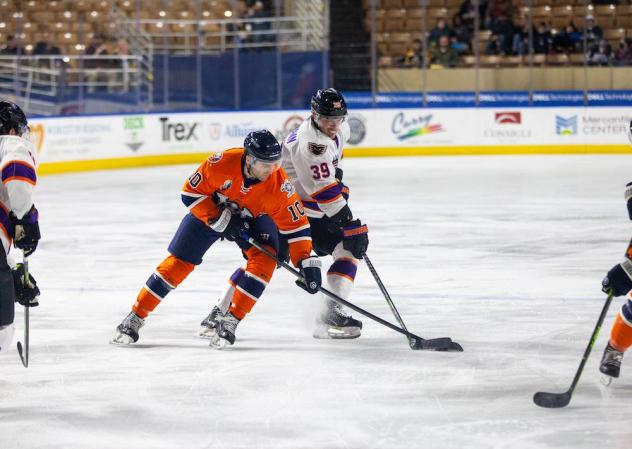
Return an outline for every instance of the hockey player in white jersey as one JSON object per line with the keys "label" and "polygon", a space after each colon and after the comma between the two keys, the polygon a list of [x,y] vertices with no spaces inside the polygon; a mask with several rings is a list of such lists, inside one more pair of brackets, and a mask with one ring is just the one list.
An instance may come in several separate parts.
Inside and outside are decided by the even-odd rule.
{"label": "hockey player in white jersey", "polygon": [[[318,90],[311,99],[311,116],[307,119],[284,140],[282,166],[295,185],[311,225],[313,246],[319,256],[331,255],[334,260],[327,273],[328,289],[344,299],[348,299],[352,289],[358,265],[368,247],[368,228],[353,216],[348,204],[349,189],[342,183],[342,170],[339,166],[344,145],[350,134],[350,130],[346,121],[347,107],[343,96],[333,88]],[[361,333],[362,323],[348,315],[340,305],[325,297],[325,305],[317,320],[317,327],[314,333],[314,338],[358,338]]]}
{"label": "hockey player in white jersey", "polygon": [[34,252],[40,238],[37,209],[33,206],[32,193],[36,183],[36,152],[28,137],[28,127],[27,120],[22,110],[16,104],[6,101],[0,101],[0,171],[1,175],[0,194],[0,239],[3,248],[0,252],[0,353],[6,352],[11,345],[14,331],[14,302],[18,302],[26,307],[38,306],[37,298],[39,290],[33,277],[29,273],[29,278],[25,283],[24,268],[21,264],[17,264],[10,258],[9,253],[12,244],[23,251],[25,258]]}

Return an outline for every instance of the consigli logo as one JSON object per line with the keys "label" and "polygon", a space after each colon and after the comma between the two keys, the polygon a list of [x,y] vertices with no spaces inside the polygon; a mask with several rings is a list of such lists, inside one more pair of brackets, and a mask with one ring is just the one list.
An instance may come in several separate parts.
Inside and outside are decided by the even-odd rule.
{"label": "consigli logo", "polygon": [[560,116],[556,115],[556,134],[561,135],[577,135],[577,114],[567,118]]}
{"label": "consigli logo", "polygon": [[398,140],[405,140],[411,138],[445,131],[441,123],[432,123],[433,114],[429,114],[425,116],[408,117],[407,118],[403,112],[399,112],[393,119],[391,127],[392,133],[396,136]]}
{"label": "consigli logo", "polygon": [[495,112],[495,123],[500,125],[505,124],[521,124],[521,112]]}

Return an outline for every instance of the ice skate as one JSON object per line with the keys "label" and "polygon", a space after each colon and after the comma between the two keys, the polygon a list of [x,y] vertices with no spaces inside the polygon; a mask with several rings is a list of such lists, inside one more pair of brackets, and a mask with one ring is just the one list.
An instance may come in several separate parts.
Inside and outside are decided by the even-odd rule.
{"label": "ice skate", "polygon": [[215,332],[211,338],[210,346],[218,349],[222,349],[235,343],[235,332],[240,320],[235,317],[232,313],[229,312],[219,319],[215,328]]}
{"label": "ice skate", "polygon": [[319,339],[349,339],[358,338],[361,334],[362,322],[355,319],[344,311],[341,305],[332,301],[328,301],[326,310],[317,321],[315,330],[312,337]]}
{"label": "ice skate", "polygon": [[141,318],[132,311],[128,315],[117,328],[117,333],[111,341],[111,344],[126,346],[138,341],[139,337],[139,330],[144,324],[144,319]]}
{"label": "ice skate", "polygon": [[216,334],[216,329],[219,319],[224,316],[218,306],[214,306],[212,310],[206,318],[200,323],[200,327],[197,335],[202,338],[206,339],[210,339]]}
{"label": "ice skate", "polygon": [[606,375],[602,378],[602,382],[605,385],[609,385],[613,378],[618,378],[620,374],[620,369],[624,353],[618,351],[608,343],[605,349],[600,365],[600,372]]}

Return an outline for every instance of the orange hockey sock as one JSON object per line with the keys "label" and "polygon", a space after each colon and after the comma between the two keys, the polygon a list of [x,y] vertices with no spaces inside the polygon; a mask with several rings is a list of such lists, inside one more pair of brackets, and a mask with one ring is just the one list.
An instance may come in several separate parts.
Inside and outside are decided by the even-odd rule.
{"label": "orange hockey sock", "polygon": [[273,260],[255,248],[250,248],[246,253],[248,259],[244,275],[239,278],[232,300],[230,311],[235,317],[241,320],[251,311],[259,297],[262,295],[273,274],[276,264]]}
{"label": "orange hockey sock", "polygon": [[155,272],[151,275],[139,293],[136,301],[131,310],[142,318],[146,318],[149,313],[155,309],[160,302],[169,292],[177,287],[194,269],[195,265],[181,260],[170,254],[157,268]]}
{"label": "orange hockey sock", "polygon": [[610,340],[610,344],[617,350],[623,352],[627,350],[632,344],[632,326],[627,322],[623,318],[619,312],[612,327]]}

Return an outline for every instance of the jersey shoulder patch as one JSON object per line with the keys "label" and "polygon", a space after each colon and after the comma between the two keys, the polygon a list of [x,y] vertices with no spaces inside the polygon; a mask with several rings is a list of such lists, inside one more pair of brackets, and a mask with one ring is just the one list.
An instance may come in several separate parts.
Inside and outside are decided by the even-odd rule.
{"label": "jersey shoulder patch", "polygon": [[295,187],[289,179],[285,179],[281,185],[281,189],[280,187],[281,192],[286,193],[288,198],[289,198],[293,195],[295,191]]}
{"label": "jersey shoulder patch", "polygon": [[219,152],[221,153],[212,153],[208,158],[209,163],[213,164],[218,162],[222,159],[223,155],[223,153]]}

